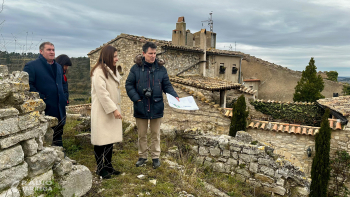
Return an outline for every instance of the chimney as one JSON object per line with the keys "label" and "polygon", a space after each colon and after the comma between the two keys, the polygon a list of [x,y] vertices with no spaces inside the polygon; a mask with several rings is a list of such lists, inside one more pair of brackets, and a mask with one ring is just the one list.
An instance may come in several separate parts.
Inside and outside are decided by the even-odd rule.
{"label": "chimney", "polygon": [[182,17],[179,17],[177,22],[176,24],[176,28],[172,33],[172,44],[180,46],[185,46],[186,44],[186,25],[184,16],[180,16]]}

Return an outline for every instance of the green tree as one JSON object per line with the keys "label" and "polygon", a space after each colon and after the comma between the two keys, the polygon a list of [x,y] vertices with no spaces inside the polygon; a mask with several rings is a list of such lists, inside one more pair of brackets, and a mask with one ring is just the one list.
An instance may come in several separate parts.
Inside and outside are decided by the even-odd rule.
{"label": "green tree", "polygon": [[315,155],[313,159],[311,173],[311,178],[312,180],[310,188],[310,197],[327,197],[328,182],[330,178],[330,148],[331,130],[328,119],[329,115],[329,109],[326,109],[326,111],[322,118],[321,127],[319,131],[315,137]]}
{"label": "green tree", "polygon": [[343,94],[346,95],[350,95],[350,85],[346,84],[344,84],[343,87]]}
{"label": "green tree", "polygon": [[318,76],[316,70],[315,62],[313,58],[312,57],[309,63],[309,64],[302,73],[302,76],[300,80],[297,84],[295,88],[295,92],[293,96],[293,100],[296,102],[296,101],[309,102],[314,102],[319,99],[324,98],[324,97],[321,93],[324,88],[324,83],[322,78],[319,74]]}
{"label": "green tree", "polygon": [[247,111],[246,110],[246,103],[244,95],[241,95],[238,99],[233,105],[232,112],[233,113],[232,115],[230,128],[229,135],[235,138],[237,131],[245,131],[246,129],[246,119],[248,116],[249,112]]}
{"label": "green tree", "polygon": [[336,71],[328,71],[330,72],[326,72],[326,74],[328,78],[327,79],[332,81],[336,81],[337,83],[338,76],[338,72]]}

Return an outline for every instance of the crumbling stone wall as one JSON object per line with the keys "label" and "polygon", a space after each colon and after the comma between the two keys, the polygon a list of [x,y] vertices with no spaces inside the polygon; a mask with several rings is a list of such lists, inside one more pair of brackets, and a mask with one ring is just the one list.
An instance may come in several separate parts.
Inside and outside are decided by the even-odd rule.
{"label": "crumbling stone wall", "polygon": [[[25,72],[15,71],[9,75],[7,66],[0,65],[0,196],[27,196],[35,194],[34,188],[51,191],[54,174],[58,177],[56,181],[65,189],[61,192],[63,196],[82,196],[91,188],[92,182],[92,175],[87,167],[79,165],[74,165],[69,161],[64,158],[64,154],[62,148],[58,147],[47,147],[51,145],[53,132],[52,127],[58,124],[57,119],[49,116],[45,116],[44,112],[46,105],[40,98],[38,93],[33,92],[29,92],[29,75]],[[78,186],[77,180],[80,182]]]}
{"label": "crumbling stone wall", "polygon": [[196,161],[198,164],[210,167],[215,171],[230,174],[244,182],[248,183],[255,187],[261,187],[265,190],[283,196],[307,196],[311,180],[307,178],[304,172],[300,171],[298,167],[294,166],[280,155],[274,154],[272,148],[261,143],[254,145],[251,144],[253,138],[246,132],[240,131],[235,138],[225,135],[217,136],[219,135],[205,134],[201,131],[186,130],[180,134],[186,141],[192,145],[191,147],[197,156]]}
{"label": "crumbling stone wall", "polygon": [[[253,140],[270,144],[275,150],[279,152],[283,152],[287,155],[288,153],[288,159],[294,164],[302,168],[305,173],[309,178],[311,176],[311,172],[312,158],[314,157],[315,149],[315,136],[307,135],[294,134],[278,132],[267,130],[248,128],[247,131],[253,138]],[[344,130],[332,130],[331,139],[331,155],[337,150],[346,150],[350,155],[350,128],[345,127]],[[312,157],[308,157],[306,151],[309,146],[312,150]]]}

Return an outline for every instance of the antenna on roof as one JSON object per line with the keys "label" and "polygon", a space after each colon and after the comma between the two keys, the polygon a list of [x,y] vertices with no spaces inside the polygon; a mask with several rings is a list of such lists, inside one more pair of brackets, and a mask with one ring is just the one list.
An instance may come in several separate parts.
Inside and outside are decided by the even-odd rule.
{"label": "antenna on roof", "polygon": [[231,51],[232,51],[232,45],[231,44],[228,46],[224,46],[224,48],[228,47],[228,50]]}
{"label": "antenna on roof", "polygon": [[202,22],[202,26],[203,26],[203,22],[208,22],[208,26],[210,27],[210,31],[213,32],[213,22],[212,17],[213,11],[212,11],[208,14],[211,16],[207,19],[209,20],[201,21]]}

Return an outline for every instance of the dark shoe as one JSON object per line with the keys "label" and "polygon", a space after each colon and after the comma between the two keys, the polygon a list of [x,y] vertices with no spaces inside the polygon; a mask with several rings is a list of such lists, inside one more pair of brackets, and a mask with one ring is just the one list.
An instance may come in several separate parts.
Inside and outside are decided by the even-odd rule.
{"label": "dark shoe", "polygon": [[102,169],[99,173],[98,171],[98,175],[102,177],[102,179],[110,179],[111,178],[111,174],[105,169]]}
{"label": "dark shoe", "polygon": [[114,175],[118,175],[122,172],[116,170],[113,168],[109,168],[105,169],[107,170],[109,174]]}
{"label": "dark shoe", "polygon": [[144,163],[148,160],[147,159],[141,158],[140,157],[136,163],[136,167],[138,167],[144,164],[146,164]]}
{"label": "dark shoe", "polygon": [[152,159],[153,163],[153,168],[155,169],[159,167],[160,167],[161,163],[159,159]]}

